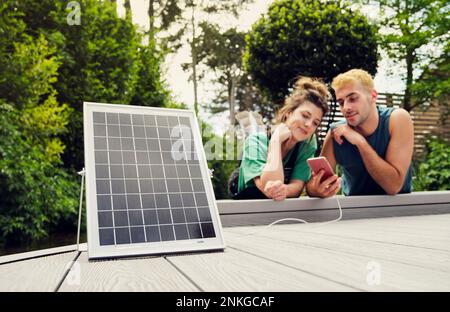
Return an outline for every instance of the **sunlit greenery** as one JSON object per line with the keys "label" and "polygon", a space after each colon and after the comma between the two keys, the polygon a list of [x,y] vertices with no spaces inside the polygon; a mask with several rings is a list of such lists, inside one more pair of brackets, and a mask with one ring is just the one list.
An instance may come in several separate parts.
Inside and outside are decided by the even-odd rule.
{"label": "sunlit greenery", "polygon": [[144,45],[143,36],[129,19],[118,18],[115,4],[107,1],[85,0],[79,1],[82,10],[81,25],[68,25],[66,18],[71,11],[66,8],[67,2],[46,0],[37,2],[28,0],[15,1],[10,0],[0,2],[0,100],[1,105],[0,120],[0,243],[16,242],[42,238],[62,224],[74,227],[78,204],[79,181],[75,171],[83,167],[83,147],[82,104],[86,101],[157,106],[171,105],[170,99],[161,76],[160,65],[163,57],[152,40]]}
{"label": "sunlit greenery", "polygon": [[414,181],[414,191],[420,191],[445,190],[450,190],[450,146],[449,142],[441,138],[428,138],[426,146],[426,151],[418,163]]}
{"label": "sunlit greenery", "polygon": [[293,0],[279,0],[273,2],[269,9],[268,14],[258,20],[252,27],[246,38],[247,45],[244,60],[247,69],[259,87],[268,94],[275,104],[280,104],[289,91],[296,77],[301,75],[321,78],[328,82],[338,74],[353,68],[363,68],[372,74],[376,73],[378,56],[377,51],[376,28],[368,23],[367,18],[357,11],[352,11],[346,1]]}
{"label": "sunlit greenery", "polygon": [[[232,118],[234,108],[258,110],[268,122],[287,92],[293,79],[299,75],[322,77],[327,83],[338,73],[356,67],[376,73],[379,43],[395,60],[402,61],[412,48],[427,45],[433,38],[438,44],[448,28],[447,3],[440,0],[420,0],[421,4],[432,3],[437,5],[422,10],[415,18],[426,17],[417,37],[414,32],[382,37],[377,28],[348,1],[290,0],[275,0],[267,13],[256,22],[248,33],[235,27],[225,29],[214,21],[199,19],[194,13],[235,16],[252,0],[234,1],[150,0],[148,32],[132,23],[130,1],[126,1],[127,15],[120,18],[117,13],[117,1],[77,0],[81,8],[80,25],[68,23],[67,18],[72,9],[67,7],[68,1],[40,0],[2,0],[0,7],[0,246],[35,241],[62,229],[74,231],[77,220],[80,180],[76,172],[84,167],[83,134],[83,102],[87,101],[159,107],[188,108],[187,103],[179,103],[173,99],[167,86],[163,63],[169,51],[174,52],[184,46],[189,48],[191,57],[185,67],[195,82],[215,75],[216,93],[212,104],[201,103],[212,112],[229,111]],[[443,42],[441,54],[424,62],[412,62],[413,66],[424,65],[421,76],[408,82],[408,91],[415,101],[435,102],[448,108],[448,43]],[[226,155],[228,147],[236,148],[235,134],[231,130],[222,136],[213,132],[211,126],[201,123],[203,143],[215,144],[212,151],[217,158],[207,161],[212,173],[212,182],[217,200],[227,198],[227,181],[230,173],[238,164],[239,151],[234,151],[234,158]],[[432,139],[428,142],[427,153],[416,168],[415,190],[449,189],[449,144],[444,140]],[[383,21],[395,27],[407,16],[409,7],[389,22],[382,14]],[[374,1],[388,8],[403,1]]]}

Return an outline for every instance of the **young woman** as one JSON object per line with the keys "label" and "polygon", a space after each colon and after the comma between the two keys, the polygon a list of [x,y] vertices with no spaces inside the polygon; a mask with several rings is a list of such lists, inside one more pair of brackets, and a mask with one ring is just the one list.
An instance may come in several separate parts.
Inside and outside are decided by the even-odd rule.
{"label": "young woman", "polygon": [[285,101],[284,105],[277,114],[277,124],[271,135],[261,132],[250,135],[245,141],[244,150],[239,172],[238,191],[236,199],[269,198],[279,201],[289,197],[297,197],[301,194],[306,182],[310,179],[311,173],[306,161],[309,157],[313,157],[317,148],[314,134],[328,108],[327,102],[329,95],[326,85],[320,81],[305,77],[301,77],[295,84],[293,91]]}

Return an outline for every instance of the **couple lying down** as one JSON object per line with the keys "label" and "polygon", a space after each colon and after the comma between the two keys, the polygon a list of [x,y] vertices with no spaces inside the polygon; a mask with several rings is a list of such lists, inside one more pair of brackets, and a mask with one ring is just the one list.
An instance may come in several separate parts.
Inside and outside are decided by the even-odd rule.
{"label": "couple lying down", "polygon": [[346,120],[332,124],[325,138],[320,155],[327,159],[334,171],[339,164],[343,176],[332,175],[325,179],[321,179],[325,171],[311,172],[307,160],[315,155],[317,148],[315,133],[323,117],[327,113],[329,93],[326,85],[320,81],[305,77],[299,79],[294,85],[294,89],[277,115],[277,124],[270,133],[260,132],[254,133],[246,138],[235,190],[231,190],[233,199],[253,199],[268,198],[278,201],[291,197],[298,197],[305,188],[308,196],[325,198],[336,194],[342,189],[343,195],[372,195],[406,193],[411,192],[412,186],[411,162],[414,142],[412,121],[408,112],[399,108],[381,108],[376,105],[377,95],[372,78],[365,70],[354,69],[334,77],[332,84],[341,111]]}

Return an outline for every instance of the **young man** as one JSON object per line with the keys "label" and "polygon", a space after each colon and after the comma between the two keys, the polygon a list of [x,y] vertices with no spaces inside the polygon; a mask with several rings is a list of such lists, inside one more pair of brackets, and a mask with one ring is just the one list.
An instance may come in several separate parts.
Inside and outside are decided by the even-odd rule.
{"label": "young man", "polygon": [[[413,131],[413,124],[409,113],[403,109],[381,108],[376,105],[377,92],[374,88],[372,77],[365,70],[353,69],[334,78],[332,84],[336,97],[345,120],[332,125],[330,131],[325,138],[321,155],[327,158],[334,170],[338,163],[343,170],[342,187],[344,195],[365,195],[406,193],[411,192],[412,177],[411,166],[414,140]],[[307,185],[307,191],[310,196],[321,197],[333,196],[338,192],[341,185],[341,179],[335,175],[320,183],[323,171],[313,176]]]}

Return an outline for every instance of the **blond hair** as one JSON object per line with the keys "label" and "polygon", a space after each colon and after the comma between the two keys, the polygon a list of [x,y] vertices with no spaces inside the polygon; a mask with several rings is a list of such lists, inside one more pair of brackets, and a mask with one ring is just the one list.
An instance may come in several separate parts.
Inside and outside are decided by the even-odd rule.
{"label": "blond hair", "polygon": [[352,69],[335,77],[332,82],[332,89],[336,90],[349,83],[360,82],[363,88],[365,88],[370,93],[374,87],[374,83],[372,78],[370,74],[366,71],[361,69]]}
{"label": "blond hair", "polygon": [[293,92],[286,98],[283,106],[277,113],[276,119],[277,123],[281,123],[286,121],[287,114],[295,110],[305,102],[311,102],[322,110],[324,116],[328,111],[328,106],[327,102],[330,96],[327,86],[319,79],[314,79],[307,77],[300,77],[295,83]]}

